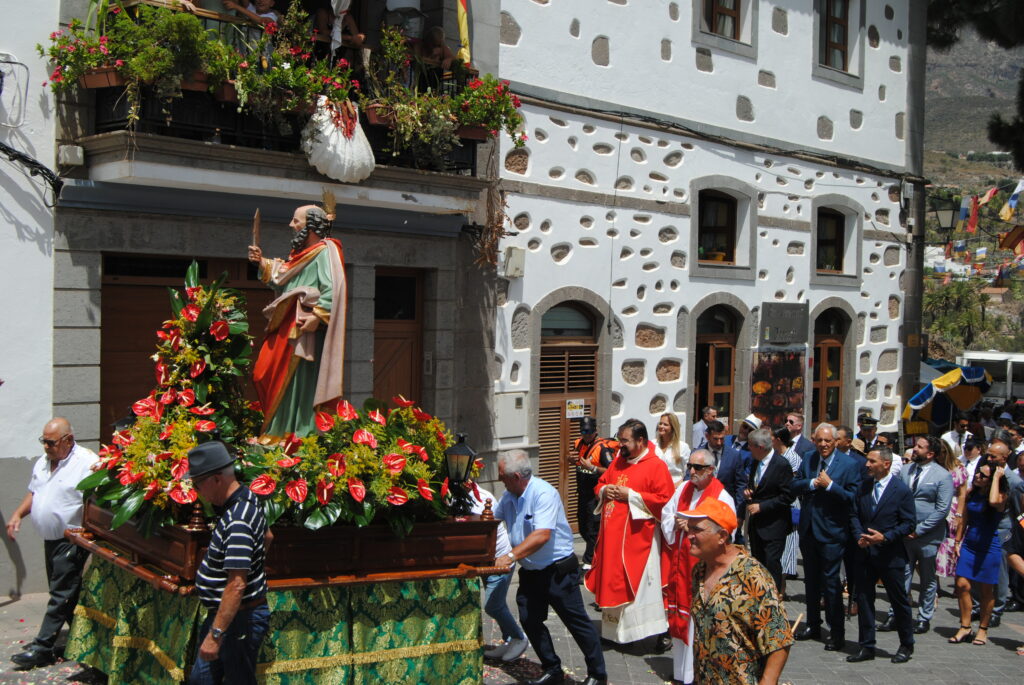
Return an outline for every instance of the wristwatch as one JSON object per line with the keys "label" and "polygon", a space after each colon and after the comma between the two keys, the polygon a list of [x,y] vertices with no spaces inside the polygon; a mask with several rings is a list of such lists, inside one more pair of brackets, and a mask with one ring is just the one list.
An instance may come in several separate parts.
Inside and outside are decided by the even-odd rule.
{"label": "wristwatch", "polygon": [[507,555],[511,560],[513,562],[517,561],[514,552],[511,551],[507,553]]}
{"label": "wristwatch", "polygon": [[220,640],[223,636],[225,631],[219,628],[211,628],[210,634],[214,640]]}

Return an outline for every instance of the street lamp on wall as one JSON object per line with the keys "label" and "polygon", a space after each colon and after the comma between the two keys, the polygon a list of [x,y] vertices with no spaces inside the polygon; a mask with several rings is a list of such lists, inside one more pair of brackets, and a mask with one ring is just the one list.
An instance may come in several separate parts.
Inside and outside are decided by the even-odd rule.
{"label": "street lamp on wall", "polygon": [[933,198],[932,203],[932,211],[935,216],[940,231],[947,232],[951,231],[955,226],[957,222],[959,207],[954,201],[940,198]]}

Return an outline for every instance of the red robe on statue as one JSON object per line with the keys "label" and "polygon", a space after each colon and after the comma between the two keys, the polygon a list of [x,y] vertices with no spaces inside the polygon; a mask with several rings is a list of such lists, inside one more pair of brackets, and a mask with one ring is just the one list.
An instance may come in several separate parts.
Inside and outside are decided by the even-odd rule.
{"label": "red robe on statue", "polygon": [[[673,637],[687,642],[692,596],[692,570],[697,560],[690,553],[690,544],[688,536],[682,531],[677,531],[675,542],[665,548],[670,561],[667,566],[668,574],[668,582],[665,588],[666,612],[669,625],[669,634]],[[683,487],[676,504],[678,513],[691,510],[690,504],[694,490],[693,484],[688,481]],[[694,507],[708,497],[716,499],[724,489],[723,484],[715,477],[709,483]]]}
{"label": "red robe on statue", "polygon": [[[675,489],[666,464],[656,455],[653,442],[649,442],[647,452],[635,462],[628,461],[619,455],[598,481],[595,491],[599,495],[605,485],[624,485],[633,491],[652,518],[633,517],[630,502],[606,501],[602,507],[600,529],[592,567],[585,577],[585,585],[595,596],[598,605],[603,608],[622,606],[634,602],[648,560],[655,535],[660,535],[661,508],[670,500]],[[662,586],[666,579],[666,565],[662,563]]]}

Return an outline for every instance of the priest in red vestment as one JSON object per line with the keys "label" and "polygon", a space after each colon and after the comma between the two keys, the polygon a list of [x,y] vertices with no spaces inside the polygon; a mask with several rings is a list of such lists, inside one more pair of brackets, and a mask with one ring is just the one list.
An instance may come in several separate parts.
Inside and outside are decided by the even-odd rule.
{"label": "priest in red vestment", "polygon": [[618,437],[620,447],[618,455],[599,480],[595,490],[598,496],[601,522],[592,568],[585,578],[586,587],[594,594],[598,605],[602,608],[602,636],[619,643],[628,643],[665,632],[667,626],[662,595],[665,578],[661,564],[662,550],[659,527],[662,509],[673,493],[673,481],[666,465],[657,455],[653,443],[649,441],[646,427],[640,420],[630,419],[619,428]]}
{"label": "priest in red vestment", "polygon": [[661,513],[661,527],[666,547],[668,580],[665,590],[665,600],[668,622],[668,630],[672,640],[674,680],[689,684],[694,681],[693,662],[693,626],[690,615],[692,584],[692,568],[699,560],[690,555],[690,543],[685,531],[685,521],[677,514],[694,509],[705,498],[715,498],[725,503],[735,512],[734,500],[715,475],[717,464],[713,453],[706,449],[697,449],[690,454],[687,469],[689,478],[680,485]]}

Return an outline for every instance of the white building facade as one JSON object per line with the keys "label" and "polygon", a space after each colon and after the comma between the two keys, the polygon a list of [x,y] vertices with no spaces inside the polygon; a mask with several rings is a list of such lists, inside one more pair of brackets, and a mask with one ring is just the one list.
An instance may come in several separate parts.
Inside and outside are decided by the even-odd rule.
{"label": "white building facade", "polygon": [[880,418],[880,429],[895,429],[902,401],[900,388],[907,290],[910,160],[922,144],[907,122],[919,105],[909,74],[911,61],[923,58],[923,16],[906,3],[761,1],[722,2],[502,0],[500,72],[523,97],[528,143],[518,151],[505,144],[501,171],[511,223],[499,292],[495,355],[496,437],[499,446],[537,449],[542,476],[558,480],[565,494],[575,487],[562,458],[581,405],[610,433],[627,417],[641,418],[652,433],[661,413],[675,412],[687,439],[702,406],[714,406],[733,426],[751,410],[778,427],[780,411],[802,409],[809,426],[824,420],[851,425],[862,411]]}

